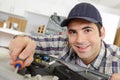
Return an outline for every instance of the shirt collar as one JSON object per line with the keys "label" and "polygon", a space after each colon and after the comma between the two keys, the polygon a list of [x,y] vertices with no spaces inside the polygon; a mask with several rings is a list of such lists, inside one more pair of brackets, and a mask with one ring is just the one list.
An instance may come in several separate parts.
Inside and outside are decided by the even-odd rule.
{"label": "shirt collar", "polygon": [[90,65],[93,65],[91,66],[98,70],[101,65],[102,65],[103,61],[103,60],[106,56],[105,57],[106,51],[105,46],[103,41],[102,44],[101,49],[99,54],[96,58]]}

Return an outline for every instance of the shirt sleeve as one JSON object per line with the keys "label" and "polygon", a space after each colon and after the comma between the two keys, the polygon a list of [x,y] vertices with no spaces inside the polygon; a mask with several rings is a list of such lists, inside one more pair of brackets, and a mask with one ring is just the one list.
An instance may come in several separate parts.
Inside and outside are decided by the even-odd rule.
{"label": "shirt sleeve", "polygon": [[36,50],[37,53],[50,54],[57,54],[61,53],[67,44],[67,37],[63,35],[40,35],[38,36],[33,36],[32,39],[36,41],[37,45]]}

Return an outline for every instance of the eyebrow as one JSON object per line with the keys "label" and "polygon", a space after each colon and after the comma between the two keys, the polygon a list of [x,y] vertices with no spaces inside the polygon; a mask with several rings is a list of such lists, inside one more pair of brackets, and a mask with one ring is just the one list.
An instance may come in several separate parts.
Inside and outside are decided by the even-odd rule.
{"label": "eyebrow", "polygon": [[83,27],[82,30],[85,29],[89,28],[94,29],[93,27],[87,26],[85,27]]}
{"label": "eyebrow", "polygon": [[68,29],[68,31],[77,31],[73,29],[72,29]]}
{"label": "eyebrow", "polygon": [[[83,27],[82,30],[87,29],[89,28],[94,29],[93,27],[87,26],[85,27]],[[68,29],[68,31],[76,31],[73,29]]]}

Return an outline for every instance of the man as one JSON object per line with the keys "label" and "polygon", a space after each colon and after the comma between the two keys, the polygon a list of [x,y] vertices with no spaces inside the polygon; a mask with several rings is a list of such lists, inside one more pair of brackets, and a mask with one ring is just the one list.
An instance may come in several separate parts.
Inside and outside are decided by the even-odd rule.
{"label": "man", "polygon": [[67,38],[64,36],[59,35],[57,36],[51,36],[49,35],[36,37],[32,37],[30,38],[26,36],[18,36],[14,39],[11,42],[9,46],[11,59],[12,59],[12,64],[14,63],[17,57],[18,57],[25,60],[24,65],[26,66],[30,65],[33,60],[33,56],[35,52],[35,48],[38,53],[56,53],[60,54],[60,59],[63,60],[85,67],[89,68],[93,70],[97,70],[100,72],[111,75],[111,80],[120,80],[120,48],[114,45],[109,45],[104,42],[103,39],[105,35],[105,31],[102,23],[102,19],[100,14],[98,10],[92,5],[88,3],[79,3],[81,4],[77,4],[70,12],[67,18],[61,24],[62,27],[67,26]]}

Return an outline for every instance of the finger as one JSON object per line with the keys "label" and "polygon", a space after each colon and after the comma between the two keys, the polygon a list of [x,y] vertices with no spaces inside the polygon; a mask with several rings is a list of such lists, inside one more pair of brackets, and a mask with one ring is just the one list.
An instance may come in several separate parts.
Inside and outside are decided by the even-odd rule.
{"label": "finger", "polygon": [[13,65],[13,61],[14,62],[11,58],[10,60],[10,65]]}
{"label": "finger", "polygon": [[[33,61],[34,60],[33,55],[31,55],[24,61],[24,65],[23,63],[22,68],[23,68],[30,65]],[[10,64],[13,66],[15,66],[16,60],[15,61],[11,60]]]}
{"label": "finger", "polygon": [[33,61],[34,60],[33,55],[31,55],[25,60],[24,65],[25,66],[29,66]]}
{"label": "finger", "polygon": [[13,60],[16,60],[17,56],[21,53],[24,48],[24,46],[16,46],[10,54],[10,55]]}
{"label": "finger", "polygon": [[112,74],[110,80],[116,80],[116,78],[115,74]]}
{"label": "finger", "polygon": [[9,48],[10,52],[13,52],[14,48],[17,48],[15,47],[19,48],[24,47],[27,43],[27,39],[26,41],[24,37],[18,37],[14,39],[13,39],[9,45]]}
{"label": "finger", "polygon": [[17,56],[22,52],[27,45],[25,44],[15,44],[17,45],[12,45],[14,46],[12,50],[11,52],[10,50],[10,55],[13,60],[16,60]]}
{"label": "finger", "polygon": [[33,41],[31,41],[21,53],[19,56],[19,58],[24,60],[25,59],[29,56],[34,54],[35,53],[36,43]]}
{"label": "finger", "polygon": [[10,61],[10,65],[14,67],[15,67],[15,63],[14,65],[15,61],[11,59]]}
{"label": "finger", "polygon": [[15,40],[12,40],[9,45],[10,46],[8,46],[10,53],[12,52],[14,48],[14,43],[13,45],[14,41]]}

